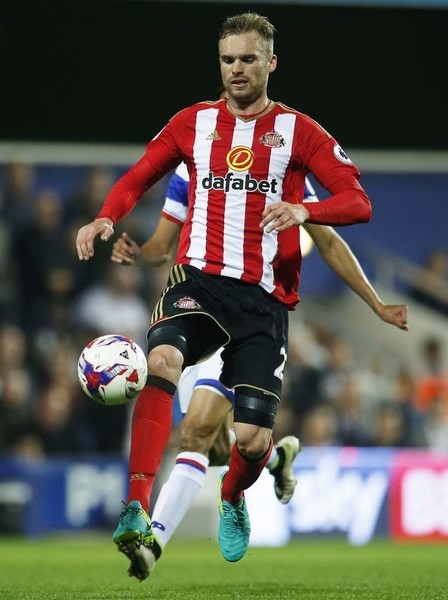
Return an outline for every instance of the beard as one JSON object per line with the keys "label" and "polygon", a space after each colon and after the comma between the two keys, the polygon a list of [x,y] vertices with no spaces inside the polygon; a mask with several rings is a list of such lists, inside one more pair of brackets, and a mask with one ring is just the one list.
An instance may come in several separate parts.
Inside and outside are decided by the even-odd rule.
{"label": "beard", "polygon": [[231,83],[227,83],[225,87],[228,94],[236,103],[242,107],[249,106],[254,103],[265,94],[265,86],[263,82],[260,82],[255,85],[247,85],[243,88],[235,88]]}

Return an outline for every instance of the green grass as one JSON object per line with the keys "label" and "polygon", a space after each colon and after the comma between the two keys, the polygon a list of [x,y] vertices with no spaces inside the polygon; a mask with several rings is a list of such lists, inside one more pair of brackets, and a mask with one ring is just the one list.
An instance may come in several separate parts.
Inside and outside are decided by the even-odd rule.
{"label": "green grass", "polygon": [[448,545],[440,544],[422,545],[375,542],[360,548],[349,546],[345,541],[306,541],[294,542],[283,548],[270,549],[250,548],[245,558],[238,563],[232,564],[223,561],[216,541],[189,542],[173,540],[148,581],[140,582],[126,576],[127,559],[115,550],[110,538],[100,534],[96,536],[67,536],[33,540],[0,538],[0,600],[199,600],[290,600],[448,600]]}

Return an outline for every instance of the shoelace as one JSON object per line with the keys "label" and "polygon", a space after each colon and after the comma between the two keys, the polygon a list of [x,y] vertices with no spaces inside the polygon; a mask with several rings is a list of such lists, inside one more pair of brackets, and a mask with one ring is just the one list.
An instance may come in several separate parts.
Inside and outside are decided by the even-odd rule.
{"label": "shoelace", "polygon": [[242,525],[244,520],[244,516],[241,510],[237,510],[233,511],[233,520],[236,525]]}
{"label": "shoelace", "polygon": [[224,513],[224,517],[226,521],[232,521],[234,524],[238,526],[243,524],[244,522],[244,513],[242,509],[241,508],[233,507],[233,508],[229,510]]}
{"label": "shoelace", "polygon": [[127,525],[129,521],[130,521],[137,516],[141,515],[141,509],[136,508],[132,507],[127,507],[123,513],[121,518],[121,522],[125,525]]}

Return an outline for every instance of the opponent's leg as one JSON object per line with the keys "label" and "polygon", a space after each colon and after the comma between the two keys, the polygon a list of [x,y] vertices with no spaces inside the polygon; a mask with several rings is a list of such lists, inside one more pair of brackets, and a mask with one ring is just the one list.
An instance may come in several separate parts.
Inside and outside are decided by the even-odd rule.
{"label": "opponent's leg", "polygon": [[[208,454],[224,421],[226,422],[228,413],[232,406],[224,396],[207,388],[195,388],[186,415],[180,426],[179,433],[179,447],[180,451],[176,458],[175,464],[166,482],[162,487],[154,508],[152,516],[152,522],[155,538],[150,550],[153,556],[148,558],[154,563],[160,556],[163,550],[185,515],[203,485],[209,463]],[[225,442],[221,439],[220,448],[220,454],[224,455]],[[227,440],[227,447],[230,452],[230,442]],[[227,427],[224,431],[228,438]]]}

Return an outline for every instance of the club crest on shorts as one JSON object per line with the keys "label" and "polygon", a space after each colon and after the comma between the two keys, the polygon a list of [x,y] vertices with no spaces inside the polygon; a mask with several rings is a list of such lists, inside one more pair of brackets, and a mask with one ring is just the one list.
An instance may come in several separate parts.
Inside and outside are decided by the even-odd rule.
{"label": "club crest on shorts", "polygon": [[263,135],[259,138],[259,142],[268,147],[275,148],[279,148],[284,147],[286,143],[282,135],[274,130],[269,132],[268,132]]}
{"label": "club crest on shorts", "polygon": [[184,297],[180,299],[173,303],[173,306],[177,308],[184,309],[192,310],[201,308],[200,304],[197,301],[192,298],[188,296],[184,296]]}

